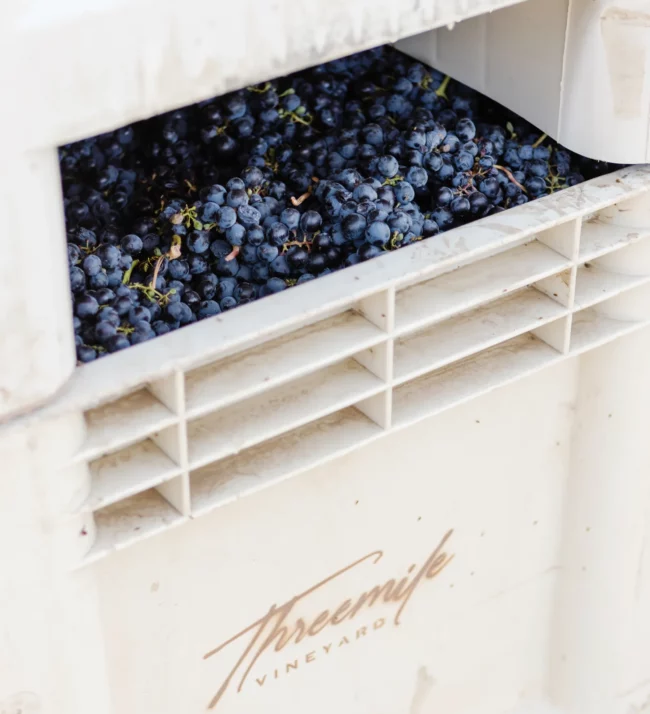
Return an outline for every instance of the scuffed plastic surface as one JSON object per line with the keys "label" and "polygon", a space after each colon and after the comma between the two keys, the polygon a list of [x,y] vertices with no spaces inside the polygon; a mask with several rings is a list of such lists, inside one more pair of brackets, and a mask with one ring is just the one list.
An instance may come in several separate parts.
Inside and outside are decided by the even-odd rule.
{"label": "scuffed plastic surface", "polygon": [[0,30],[2,57],[11,58],[0,71],[20,101],[15,103],[11,121],[25,143],[63,143],[240,87],[338,57],[513,4],[522,0],[335,0],[302,3],[291,0],[244,1],[239,2],[196,0],[184,2],[140,0],[128,4],[118,0],[104,0],[91,6],[70,0],[54,5],[41,0],[21,5]]}

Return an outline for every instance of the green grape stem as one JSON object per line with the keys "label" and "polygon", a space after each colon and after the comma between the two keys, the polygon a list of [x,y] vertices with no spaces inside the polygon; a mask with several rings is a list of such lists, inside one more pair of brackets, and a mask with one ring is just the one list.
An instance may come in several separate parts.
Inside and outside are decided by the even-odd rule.
{"label": "green grape stem", "polygon": [[436,96],[448,100],[447,91],[451,78],[449,75],[446,75],[443,80],[439,86],[435,91]]}
{"label": "green grape stem", "polygon": [[548,137],[547,133],[543,133],[534,143],[532,146],[533,149],[538,148]]}

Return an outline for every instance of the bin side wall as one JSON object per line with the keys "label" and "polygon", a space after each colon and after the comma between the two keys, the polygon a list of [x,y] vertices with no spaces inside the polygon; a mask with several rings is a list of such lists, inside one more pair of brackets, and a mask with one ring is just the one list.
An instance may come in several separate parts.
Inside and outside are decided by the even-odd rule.
{"label": "bin side wall", "polygon": [[[128,714],[145,711],[203,713],[223,683],[227,683],[215,711],[332,711],[355,702],[354,712],[500,712],[524,697],[540,697],[544,693],[550,626],[558,568],[560,523],[568,475],[578,361],[573,360],[394,435],[292,481],[223,508],[199,520],[96,564],[115,711]],[[408,576],[410,584],[447,532],[454,529],[441,550],[453,557],[437,576],[416,581],[410,596],[383,602],[387,587],[372,607],[367,600],[352,618],[350,609],[365,591]],[[273,604],[279,608],[255,641],[261,623],[210,658],[202,656],[265,615]],[[318,619],[319,613],[344,605],[337,625]],[[286,627],[290,641],[276,650],[273,627]],[[296,643],[301,621],[314,630]],[[381,554],[350,565],[378,550]]]}

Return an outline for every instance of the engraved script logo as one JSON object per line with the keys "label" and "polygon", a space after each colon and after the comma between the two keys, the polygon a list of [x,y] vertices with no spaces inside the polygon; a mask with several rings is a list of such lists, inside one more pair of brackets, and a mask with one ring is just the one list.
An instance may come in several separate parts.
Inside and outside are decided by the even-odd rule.
{"label": "engraved script logo", "polygon": [[394,625],[399,626],[401,615],[417,587],[426,579],[434,579],[449,563],[455,556],[442,550],[454,531],[449,530],[419,570],[415,573],[417,566],[412,564],[402,579],[391,578],[382,584],[378,584],[353,599],[346,599],[333,610],[323,610],[313,618],[298,618],[290,624],[289,616],[297,603],[346,573],[365,564],[377,564],[383,556],[383,551],[374,551],[346,566],[281,605],[273,604],[266,614],[203,656],[204,661],[211,658],[227,646],[245,635],[251,634],[246,648],[210,702],[208,709],[214,708],[227,690],[235,676],[242,673],[236,692],[241,691],[252,669],[262,654],[272,646],[277,653],[291,643],[297,644],[306,638],[314,637],[330,626],[336,626],[346,621],[352,620],[365,608],[369,608],[378,602],[400,604],[394,616]]}

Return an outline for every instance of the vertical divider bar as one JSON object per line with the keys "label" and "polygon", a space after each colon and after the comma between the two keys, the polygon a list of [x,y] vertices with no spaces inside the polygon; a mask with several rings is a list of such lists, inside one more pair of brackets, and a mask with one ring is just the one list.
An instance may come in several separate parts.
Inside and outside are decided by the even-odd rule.
{"label": "vertical divider bar", "polygon": [[388,311],[388,319],[387,330],[389,337],[387,341],[388,368],[387,377],[386,404],[387,420],[388,428],[392,428],[393,410],[394,358],[395,328],[396,298],[396,288],[393,284],[387,291]]}
{"label": "vertical divider bar", "polygon": [[394,330],[394,314],[395,310],[394,287],[386,289],[357,301],[356,310],[372,323],[389,334]]}
{"label": "vertical divider bar", "polygon": [[561,224],[538,235],[538,240],[571,261],[571,266],[561,274],[537,282],[534,286],[567,308],[568,312],[566,317],[544,326],[538,330],[532,331],[535,335],[549,344],[562,354],[567,354],[570,348],[572,317],[575,301],[575,294],[580,237],[582,220],[578,218]]}
{"label": "vertical divider bar", "polygon": [[357,310],[368,320],[387,333],[387,339],[374,347],[355,355],[355,360],[384,381],[387,388],[379,394],[360,402],[354,406],[384,429],[390,429],[392,416],[393,345],[392,332],[394,331],[395,295],[395,287],[391,287],[386,290],[363,299],[357,304]]}
{"label": "vertical divider bar", "polygon": [[580,217],[574,221],[573,242],[571,257],[572,263],[568,305],[569,313],[567,320],[566,333],[563,354],[568,354],[571,347],[571,341],[573,321],[573,317],[575,309],[575,299],[579,258],[579,252],[582,233],[583,222],[583,218]]}
{"label": "vertical divider bar", "polygon": [[191,507],[190,502],[189,475],[186,419],[185,414],[185,386],[184,373],[178,370],[169,376],[148,385],[148,389],[173,412],[178,415],[178,424],[152,437],[156,444],[181,467],[182,473],[178,476],[157,486],[156,490],[173,506],[184,516],[189,516]]}
{"label": "vertical divider bar", "polygon": [[537,240],[566,258],[574,262],[577,260],[579,246],[578,239],[579,225],[582,219],[574,219],[565,222],[546,230],[537,235]]}
{"label": "vertical divider bar", "polygon": [[179,419],[179,424],[180,460],[183,471],[180,478],[181,496],[181,506],[179,509],[184,516],[189,516],[191,511],[191,501],[190,486],[188,445],[186,411],[185,380],[185,373],[179,370],[175,374],[176,389]]}

